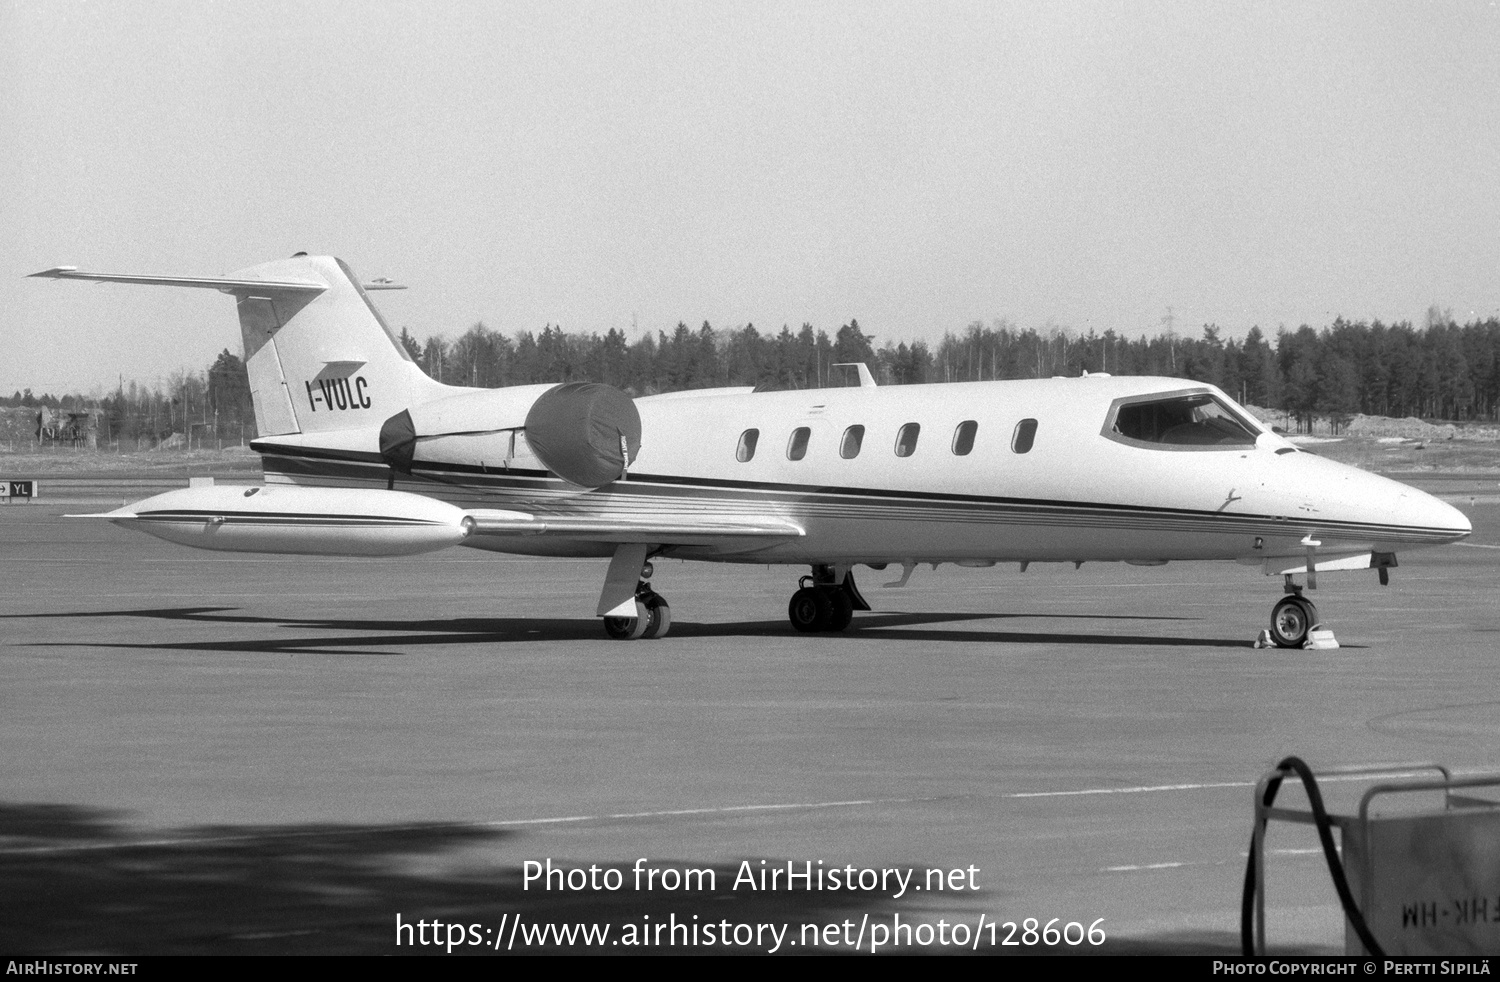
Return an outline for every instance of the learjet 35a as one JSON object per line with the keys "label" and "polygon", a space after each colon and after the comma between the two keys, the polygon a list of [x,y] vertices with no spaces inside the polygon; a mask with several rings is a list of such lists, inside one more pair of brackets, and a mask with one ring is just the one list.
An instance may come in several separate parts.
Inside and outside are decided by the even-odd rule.
{"label": "learjet 35a", "polygon": [[1460,541],[1472,527],[1460,511],[1416,489],[1306,452],[1274,433],[1213,386],[1172,378],[1106,376],[879,387],[860,365],[861,386],[774,392],[719,388],[633,398],[605,384],[576,382],[482,390],[435,383],[411,360],[366,294],[389,283],[361,284],[338,258],[299,255],[219,277],[167,277],[51,269],[33,276],[217,289],[237,302],[266,482],[259,487],[207,486],[171,491],[99,516],[177,543],[215,550],[380,556],[412,554],[459,545],[505,553],[610,558],[597,610],[612,638],[661,637],[671,626],[671,608],[650,586],[653,558],[808,566],[788,608],[799,631],[842,631],[865,603],[853,580],[852,567],[900,565],[903,584],[917,565],[1119,561],[1150,566],[1177,560],[1231,560],[1283,576],[1285,591],[1271,615],[1271,637],[1284,647],[1301,646],[1319,618],[1294,574],[1313,588],[1321,571],[1375,569],[1384,584],[1400,550]]}

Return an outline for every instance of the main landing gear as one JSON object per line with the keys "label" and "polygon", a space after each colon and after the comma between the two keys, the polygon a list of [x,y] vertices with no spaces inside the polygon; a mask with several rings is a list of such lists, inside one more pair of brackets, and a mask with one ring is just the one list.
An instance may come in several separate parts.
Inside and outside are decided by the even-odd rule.
{"label": "main landing gear", "polygon": [[1292,587],[1293,592],[1276,603],[1271,616],[1271,636],[1276,646],[1284,648],[1301,648],[1306,641],[1311,630],[1318,625],[1318,612],[1316,606],[1309,600],[1302,596],[1300,587]]}
{"label": "main landing gear", "polygon": [[870,610],[854,583],[852,573],[846,570],[841,578],[834,566],[814,565],[812,575],[800,577],[798,589],[789,602],[788,615],[792,626],[799,632],[837,632],[849,627],[855,609]]}
{"label": "main landing gear", "polygon": [[635,596],[636,616],[607,616],[603,618],[605,631],[608,637],[618,640],[652,639],[666,636],[671,626],[671,611],[666,599],[651,589],[649,581],[654,569],[650,563],[645,563],[641,570],[641,578],[637,584]]}

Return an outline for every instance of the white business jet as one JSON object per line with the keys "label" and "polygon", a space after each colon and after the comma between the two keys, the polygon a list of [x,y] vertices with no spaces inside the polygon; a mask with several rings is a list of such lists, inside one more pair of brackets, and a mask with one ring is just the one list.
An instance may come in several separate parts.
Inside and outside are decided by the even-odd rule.
{"label": "white business jet", "polygon": [[840,631],[865,604],[850,570],[899,564],[903,585],[916,565],[1112,561],[1156,566],[1173,560],[1231,560],[1283,576],[1285,594],[1272,609],[1271,638],[1284,647],[1302,646],[1319,617],[1294,575],[1315,590],[1318,572],[1374,568],[1385,584],[1398,550],[1455,542],[1472,531],[1464,514],[1420,490],[1304,452],[1265,427],[1215,387],[1179,379],[1107,376],[878,387],[862,364],[857,387],[757,393],[747,388],[689,391],[637,398],[597,382],[477,389],[435,383],[412,361],[368,298],[367,290],[396,288],[386,280],[362,285],[340,259],[301,254],[217,278],[94,273],[61,266],[33,276],[214,289],[235,297],[243,336],[265,477],[262,487],[210,486],[171,491],[98,516],[188,546],[231,551],[384,556],[418,553],[458,545],[513,554],[610,557],[597,609],[611,638],[663,637],[671,626],[671,608],[650,586],[654,557],[809,566],[788,607],[798,631]]}

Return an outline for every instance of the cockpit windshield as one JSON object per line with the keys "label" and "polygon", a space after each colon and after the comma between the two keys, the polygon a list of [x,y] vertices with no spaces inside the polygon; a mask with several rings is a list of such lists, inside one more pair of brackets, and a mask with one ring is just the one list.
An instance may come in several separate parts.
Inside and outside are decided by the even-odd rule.
{"label": "cockpit windshield", "polygon": [[1112,438],[1160,446],[1182,448],[1225,448],[1254,446],[1258,434],[1251,424],[1228,406],[1209,393],[1192,393],[1159,398],[1125,401],[1114,406],[1104,434]]}

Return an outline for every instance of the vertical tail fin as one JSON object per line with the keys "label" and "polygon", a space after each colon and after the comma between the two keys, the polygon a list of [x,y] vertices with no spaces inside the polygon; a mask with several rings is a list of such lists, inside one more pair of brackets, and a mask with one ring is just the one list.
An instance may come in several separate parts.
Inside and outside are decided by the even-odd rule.
{"label": "vertical tail fin", "polygon": [[447,388],[429,379],[412,360],[371,303],[349,268],[335,257],[301,255],[254,266],[223,277],[179,277],[81,272],[74,267],[57,267],[32,276],[216,289],[236,298],[258,431],[261,436],[372,426],[416,403],[440,396]]}
{"label": "vertical tail fin", "polygon": [[318,281],[326,288],[316,293],[276,289],[235,290],[258,428],[262,436],[376,425],[413,403],[437,396],[442,387],[420,372],[347,266],[337,258],[301,256],[245,269],[231,276],[276,281],[290,279]]}

